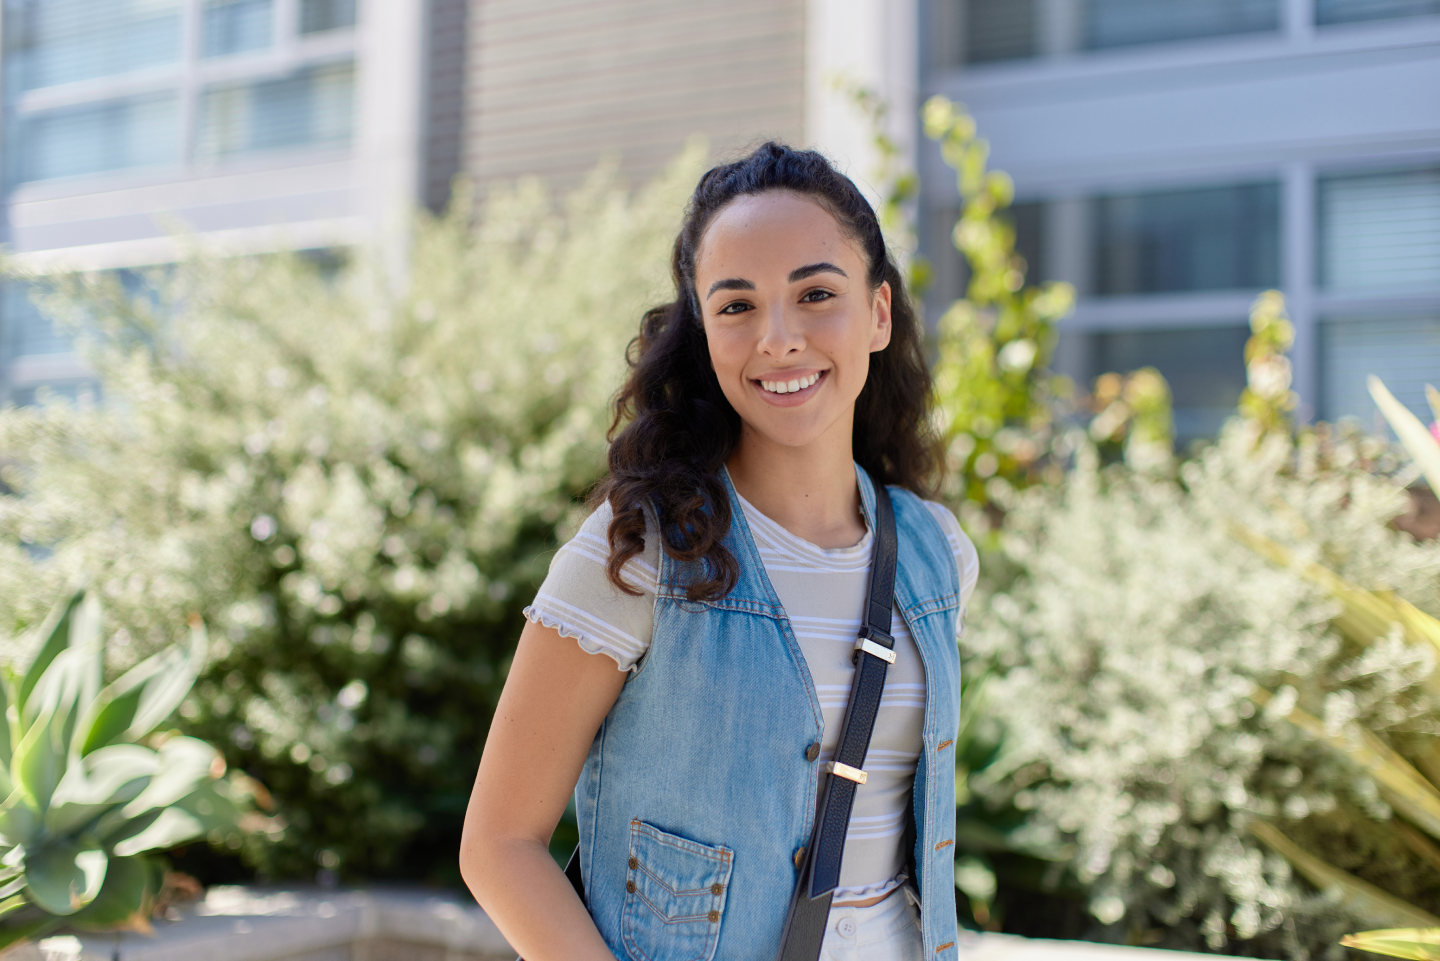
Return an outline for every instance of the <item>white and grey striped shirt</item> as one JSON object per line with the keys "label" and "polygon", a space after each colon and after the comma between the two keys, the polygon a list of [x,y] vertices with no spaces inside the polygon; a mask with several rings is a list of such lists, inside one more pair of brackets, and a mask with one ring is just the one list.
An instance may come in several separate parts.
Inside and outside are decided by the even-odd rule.
{"label": "white and grey striped shirt", "polygon": [[[739,497],[764,567],[788,616],[816,686],[824,718],[821,761],[832,758],[853,677],[852,653],[867,596],[873,545],[870,531],[853,547],[825,549],[798,538]],[[869,779],[856,793],[836,903],[868,899],[893,890],[906,859],[903,844],[915,768],[921,749],[926,686],[919,654],[901,616],[891,616],[897,660],[889,670],[865,766]],[[548,574],[526,616],[577,640],[585,651],[610,655],[622,670],[630,670],[649,647],[660,556],[657,538],[647,533],[645,552],[627,562],[622,576],[643,594],[635,597],[615,589],[605,576],[611,510],[607,503],[588,518],[577,535],[557,552]],[[957,563],[963,608],[976,584],[978,554],[951,512],[939,503],[925,502],[946,534]]]}

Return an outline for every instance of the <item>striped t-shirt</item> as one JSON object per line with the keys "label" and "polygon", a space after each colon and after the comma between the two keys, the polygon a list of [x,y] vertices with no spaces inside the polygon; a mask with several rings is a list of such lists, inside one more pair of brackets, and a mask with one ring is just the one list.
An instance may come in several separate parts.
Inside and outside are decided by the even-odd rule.
{"label": "striped t-shirt", "polygon": [[[868,593],[873,540],[869,530],[855,546],[826,550],[795,536],[738,497],[767,574],[789,618],[815,684],[825,720],[820,761],[832,759],[853,679],[853,650]],[[921,751],[926,685],[919,654],[899,612],[891,614],[897,661],[890,666],[865,765],[868,781],[856,790],[836,903],[872,898],[896,888],[906,859],[903,842],[915,769]],[[616,590],[605,576],[611,508],[605,503],[586,520],[578,534],[557,552],[547,576],[526,616],[577,640],[585,651],[612,656],[621,670],[631,670],[648,648],[652,633],[660,550],[653,530],[647,533],[645,551],[625,564],[623,579],[643,593],[638,597]],[[978,555],[951,512],[940,504],[925,502],[945,533],[956,560],[964,607],[978,576]]]}

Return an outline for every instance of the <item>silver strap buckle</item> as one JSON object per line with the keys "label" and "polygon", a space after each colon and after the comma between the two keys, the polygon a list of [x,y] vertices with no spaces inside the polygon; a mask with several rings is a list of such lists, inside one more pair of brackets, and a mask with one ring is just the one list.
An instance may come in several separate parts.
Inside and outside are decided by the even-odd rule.
{"label": "silver strap buckle", "polygon": [[896,663],[896,653],[891,649],[885,647],[867,638],[858,638],[855,644],[855,650],[869,654],[892,664]]}
{"label": "silver strap buckle", "polygon": [[862,770],[837,761],[830,761],[824,765],[825,770],[830,774],[848,779],[858,784],[865,784],[868,777],[867,773]]}

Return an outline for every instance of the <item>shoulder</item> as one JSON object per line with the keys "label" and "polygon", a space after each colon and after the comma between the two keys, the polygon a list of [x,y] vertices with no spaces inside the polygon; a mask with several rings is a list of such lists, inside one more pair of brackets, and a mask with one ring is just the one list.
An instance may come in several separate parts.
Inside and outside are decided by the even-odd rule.
{"label": "shoulder", "polygon": [[954,513],[946,506],[940,503],[916,498],[918,502],[936,522],[943,533],[956,564],[962,598],[968,599],[978,580],[979,564],[978,551],[963,530]]}
{"label": "shoulder", "polygon": [[[558,563],[568,553],[603,566],[607,563],[610,555],[609,529],[615,513],[608,501],[602,501],[594,511],[586,518],[573,538],[562,546],[555,559]],[[659,554],[659,542],[653,517],[646,511],[645,546],[641,553],[627,561],[621,575],[634,586],[647,593],[653,593],[658,572]]]}

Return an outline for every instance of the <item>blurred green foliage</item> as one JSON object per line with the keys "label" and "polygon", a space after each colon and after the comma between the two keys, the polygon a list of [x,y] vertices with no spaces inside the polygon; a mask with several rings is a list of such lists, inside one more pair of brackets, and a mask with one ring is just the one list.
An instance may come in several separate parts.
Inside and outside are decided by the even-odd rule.
{"label": "blurred green foliage", "polygon": [[[216,749],[200,740],[157,731],[189,692],[207,655],[206,631],[197,618],[192,618],[190,645],[162,650],[107,685],[103,684],[104,650],[100,607],[93,594],[81,591],[59,603],[31,637],[36,654],[23,674],[0,668],[0,792],[6,796],[0,807],[0,948],[45,934],[63,925],[89,931],[121,927],[148,931],[150,913],[164,885],[165,862],[153,853],[206,835],[218,843],[238,837],[252,789],[244,776],[224,778],[225,764]],[[256,816],[249,829],[264,827],[264,819]]]}
{"label": "blurred green foliage", "polygon": [[602,470],[609,403],[642,309],[667,294],[668,246],[705,154],[698,144],[650,186],[633,194],[605,169],[560,201],[532,181],[491,196],[476,220],[464,198],[444,218],[419,217],[410,234],[405,277],[361,253],[335,271],[302,256],[226,258],[198,252],[133,297],[105,277],[79,278],[48,303],[90,334],[87,351],[112,402],[100,408],[61,404],[0,411],[0,449],[9,452],[0,504],[0,627],[16,633],[37,622],[63,585],[83,571],[106,601],[105,637],[112,665],[121,670],[166,643],[168,626],[195,610],[213,627],[212,659],[179,715],[185,730],[222,745],[229,764],[252,774],[272,791],[284,829],[248,839],[243,854],[262,877],[407,878],[459,883],[455,860],[460,826],[486,730],[529,599],[546,571],[551,551],[581,520],[580,497]]}
{"label": "blurred green foliage", "polygon": [[966,293],[940,316],[938,335],[938,356],[934,369],[940,432],[945,445],[949,484],[947,499],[962,507],[962,518],[973,537],[989,526],[982,507],[1004,508],[1011,492],[1043,479],[1058,480],[1059,464],[1051,457],[1060,400],[1071,395],[1070,383],[1048,369],[1055,342],[1055,323],[1072,308],[1075,293],[1069,284],[1057,282],[1027,286],[1025,260],[1015,252],[1015,228],[1002,214],[1013,200],[1013,182],[1003,172],[987,170],[988,144],[977,136],[974,120],[955,103],[936,95],[923,106],[922,117],[926,135],[939,143],[943,161],[955,170],[962,208],[952,236],[970,271]]}

